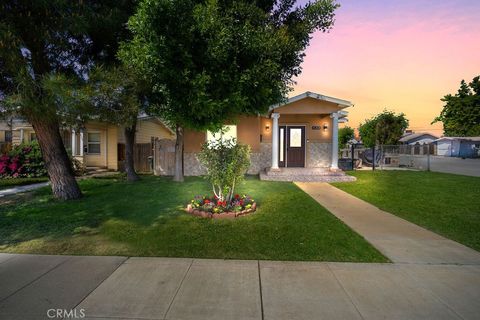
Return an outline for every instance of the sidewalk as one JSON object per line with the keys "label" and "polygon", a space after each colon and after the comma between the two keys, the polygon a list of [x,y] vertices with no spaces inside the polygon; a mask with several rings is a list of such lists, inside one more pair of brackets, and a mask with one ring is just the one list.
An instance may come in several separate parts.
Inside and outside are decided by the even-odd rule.
{"label": "sidewalk", "polygon": [[480,265],[377,264],[251,261],[159,258],[89,257],[21,255],[0,254],[0,314],[2,319],[47,319],[48,309],[76,310],[77,314],[84,312],[87,319],[287,319],[476,319],[480,311]]}
{"label": "sidewalk", "polygon": [[480,264],[480,253],[454,241],[450,240],[382,210],[368,203],[326,183],[302,183],[298,182],[297,185],[329,211],[362,236],[392,261],[396,263],[453,264]]}
{"label": "sidewalk", "polygon": [[41,183],[37,183],[28,185],[18,186],[6,189],[0,190],[0,198],[5,196],[12,195],[19,193],[21,193],[34,190],[39,188],[44,187],[49,185],[49,182],[39,182]]}

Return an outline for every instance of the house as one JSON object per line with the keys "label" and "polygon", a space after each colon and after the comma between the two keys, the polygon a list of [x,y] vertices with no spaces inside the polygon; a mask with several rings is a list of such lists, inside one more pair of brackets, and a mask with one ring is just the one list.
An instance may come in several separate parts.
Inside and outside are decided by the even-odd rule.
{"label": "house", "polygon": [[444,156],[454,157],[471,158],[475,158],[480,157],[480,137],[443,137],[435,140],[437,147],[437,155]]}
{"label": "house", "polygon": [[[239,117],[235,123],[225,126],[227,136],[236,138],[239,143],[250,145],[252,151],[251,158],[251,165],[248,171],[249,174],[274,175],[290,167],[297,172],[303,170],[307,175],[313,171],[318,172],[338,171],[338,122],[345,122],[348,112],[343,110],[354,105],[349,101],[310,92],[306,92],[289,99],[283,103],[272,106],[266,115]],[[185,130],[184,159],[184,175],[199,175],[204,172],[198,161],[197,155],[201,148],[202,144],[208,140],[217,138],[213,133]]]}
{"label": "house", "polygon": [[439,138],[429,133],[415,133],[411,131],[407,131],[399,140],[400,143],[406,145],[418,145],[429,144]]}
{"label": "house", "polygon": [[[74,157],[84,163],[87,167],[101,168],[111,170],[117,170],[122,169],[123,163],[125,156],[125,143],[123,127],[98,121],[90,121],[84,125],[84,129],[78,130],[67,128],[62,128],[61,133],[65,147]],[[137,122],[136,145],[151,144],[152,139],[174,139],[175,135],[173,131],[164,124],[159,118],[146,115],[140,115]],[[15,145],[22,143],[27,143],[36,139],[35,131],[29,123],[20,119],[13,119],[9,121],[0,121],[0,144],[2,141],[8,141]]]}

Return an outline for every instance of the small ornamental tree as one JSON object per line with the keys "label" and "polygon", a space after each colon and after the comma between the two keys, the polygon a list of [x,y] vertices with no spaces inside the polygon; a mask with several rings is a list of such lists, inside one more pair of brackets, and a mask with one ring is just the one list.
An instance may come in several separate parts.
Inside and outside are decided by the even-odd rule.
{"label": "small ornamental tree", "polygon": [[409,124],[409,122],[404,113],[396,114],[392,111],[384,110],[383,112],[370,119],[366,119],[364,123],[360,124],[359,131],[363,144],[369,148],[373,147],[376,145],[396,145]]}
{"label": "small ornamental tree", "polygon": [[338,131],[338,136],[339,144],[340,148],[346,148],[349,141],[352,141],[350,140],[354,139],[354,129],[348,126],[343,127],[345,128],[340,128]]}
{"label": "small ornamental tree", "polygon": [[214,194],[220,201],[230,203],[233,197],[235,187],[243,178],[250,165],[250,146],[246,145],[237,144],[235,139],[220,139],[215,141],[206,143],[202,146],[202,150],[199,154],[199,159],[207,171],[206,178],[211,182]]}

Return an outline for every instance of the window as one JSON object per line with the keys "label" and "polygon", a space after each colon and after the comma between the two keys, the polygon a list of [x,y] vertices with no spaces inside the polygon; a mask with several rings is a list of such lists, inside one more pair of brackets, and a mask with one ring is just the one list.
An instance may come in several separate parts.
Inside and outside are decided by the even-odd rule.
{"label": "window", "polygon": [[88,139],[87,148],[87,153],[90,154],[100,154],[100,133],[88,133],[87,135]]}
{"label": "window", "polygon": [[296,128],[291,128],[290,131],[290,142],[289,146],[292,147],[302,147],[302,129]]}
{"label": "window", "polygon": [[284,133],[285,129],[284,128],[280,128],[280,157],[279,161],[282,162],[284,161]]}
{"label": "window", "polygon": [[237,139],[237,126],[235,125],[226,125],[224,126],[223,126],[221,131],[215,133],[208,131],[207,132],[207,141],[216,141],[221,140],[223,141],[228,140],[233,138]]}
{"label": "window", "polygon": [[10,131],[5,131],[5,142],[10,142],[11,144],[12,140],[12,131],[8,130]]}
{"label": "window", "polygon": [[32,142],[37,140],[37,137],[35,133],[30,133],[30,141]]}

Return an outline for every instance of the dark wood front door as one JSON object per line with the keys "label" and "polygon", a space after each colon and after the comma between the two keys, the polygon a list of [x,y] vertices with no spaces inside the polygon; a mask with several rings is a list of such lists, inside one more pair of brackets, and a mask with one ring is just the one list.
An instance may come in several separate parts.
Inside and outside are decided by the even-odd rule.
{"label": "dark wood front door", "polygon": [[305,167],[305,126],[286,126],[286,137],[285,141],[286,157],[286,167]]}

